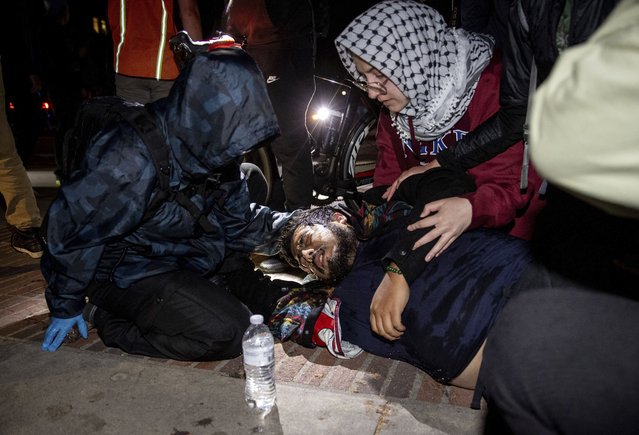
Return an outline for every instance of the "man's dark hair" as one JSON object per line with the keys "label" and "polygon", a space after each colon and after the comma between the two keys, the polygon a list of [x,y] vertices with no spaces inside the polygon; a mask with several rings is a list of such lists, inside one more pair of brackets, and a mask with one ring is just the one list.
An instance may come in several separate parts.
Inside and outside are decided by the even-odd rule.
{"label": "man's dark hair", "polygon": [[294,267],[299,268],[299,264],[292,254],[290,245],[295,230],[301,225],[313,225],[315,224],[327,226],[332,219],[333,214],[340,210],[327,206],[310,209],[301,211],[294,215],[285,225],[281,230],[278,242],[279,254],[287,263]]}

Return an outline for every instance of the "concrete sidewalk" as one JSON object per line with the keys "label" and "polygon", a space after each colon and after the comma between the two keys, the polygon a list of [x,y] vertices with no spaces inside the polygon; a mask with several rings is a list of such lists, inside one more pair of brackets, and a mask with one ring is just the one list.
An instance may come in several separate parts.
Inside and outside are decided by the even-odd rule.
{"label": "concrete sidewalk", "polygon": [[283,382],[277,382],[277,407],[264,418],[250,411],[245,404],[243,396],[244,380],[190,367],[167,365],[143,358],[82,351],[71,347],[63,347],[55,353],[41,353],[38,343],[0,338],[0,434],[6,434],[191,434],[358,434],[477,434],[482,432],[483,413],[457,406],[431,404],[414,400],[386,400],[377,395],[340,393]]}

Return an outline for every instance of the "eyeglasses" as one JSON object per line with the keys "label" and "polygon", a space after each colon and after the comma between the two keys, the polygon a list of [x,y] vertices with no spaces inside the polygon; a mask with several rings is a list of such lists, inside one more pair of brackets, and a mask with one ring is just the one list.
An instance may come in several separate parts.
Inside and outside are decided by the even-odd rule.
{"label": "eyeglasses", "polygon": [[379,95],[387,95],[387,90],[385,85],[388,80],[387,78],[383,83],[379,82],[373,82],[369,83],[365,81],[353,81],[352,83],[359,89],[367,93],[370,91],[376,92]]}

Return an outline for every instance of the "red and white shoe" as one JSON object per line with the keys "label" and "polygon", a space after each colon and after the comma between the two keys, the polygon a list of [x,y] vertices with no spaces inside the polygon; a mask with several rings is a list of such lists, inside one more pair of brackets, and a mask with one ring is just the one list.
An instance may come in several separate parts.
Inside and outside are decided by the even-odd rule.
{"label": "red and white shoe", "polygon": [[351,359],[356,357],[362,352],[361,348],[342,339],[341,334],[341,328],[339,318],[339,309],[341,304],[341,300],[337,298],[328,298],[314,325],[313,337],[312,342],[317,346],[326,347],[331,354],[336,357],[342,359]]}

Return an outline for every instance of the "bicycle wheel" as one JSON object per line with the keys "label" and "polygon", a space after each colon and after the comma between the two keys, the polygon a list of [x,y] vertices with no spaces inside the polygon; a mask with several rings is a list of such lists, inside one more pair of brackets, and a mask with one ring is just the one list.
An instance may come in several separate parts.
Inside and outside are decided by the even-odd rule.
{"label": "bicycle wheel", "polygon": [[371,115],[362,118],[349,133],[348,138],[345,145],[340,153],[339,160],[339,175],[346,185],[354,186],[356,190],[359,194],[346,195],[343,199],[347,206],[354,209],[359,209],[361,203],[360,194],[372,186],[377,154],[376,144],[375,140],[377,117]]}
{"label": "bicycle wheel", "polygon": [[271,197],[273,186],[279,175],[276,160],[270,149],[266,146],[262,146],[251,151],[244,156],[244,161],[246,162],[255,164],[260,168],[266,179],[268,187],[267,197],[265,203],[268,203]]}

